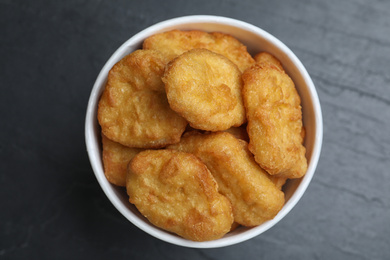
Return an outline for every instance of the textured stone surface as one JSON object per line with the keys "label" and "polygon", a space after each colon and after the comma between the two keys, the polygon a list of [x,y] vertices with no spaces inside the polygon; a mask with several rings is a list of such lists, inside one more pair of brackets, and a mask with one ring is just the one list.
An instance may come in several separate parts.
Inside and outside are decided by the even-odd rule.
{"label": "textured stone surface", "polygon": [[[390,231],[390,1],[381,0],[275,1],[253,0],[201,1],[80,1],[22,1],[0,0],[0,116],[1,120],[0,135],[0,259],[137,259],[390,259],[389,239]],[[165,19],[190,14],[214,14],[240,19],[262,28],[280,39],[298,55],[312,77],[318,91],[324,115],[324,142],[318,169],[305,195],[293,210],[276,226],[252,240],[230,247],[206,250],[182,248],[162,242],[144,233],[127,221],[110,203],[101,190],[92,172],[87,156],[84,139],[84,121],[87,102],[92,86],[103,64],[122,43],[139,30]]]}

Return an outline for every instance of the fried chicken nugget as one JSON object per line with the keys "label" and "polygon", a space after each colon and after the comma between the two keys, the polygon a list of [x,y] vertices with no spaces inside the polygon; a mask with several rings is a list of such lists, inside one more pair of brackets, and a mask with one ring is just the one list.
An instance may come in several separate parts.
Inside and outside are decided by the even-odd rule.
{"label": "fried chicken nugget", "polygon": [[234,221],[244,226],[255,226],[273,218],[280,210],[284,204],[284,193],[269,179],[268,175],[254,160],[253,155],[249,152],[246,141],[236,139],[233,135],[225,132],[217,132],[209,134],[202,134],[194,131],[184,134],[179,143],[167,147],[167,148],[192,153],[202,160],[206,165],[218,183],[219,192],[227,197],[232,204]]}
{"label": "fried chicken nugget", "polygon": [[254,56],[254,59],[256,63],[270,63],[274,65],[280,69],[280,70],[284,70],[282,65],[279,60],[274,57],[274,56],[267,52],[260,52]]}
{"label": "fried chicken nugget", "polygon": [[243,90],[243,95],[247,118],[248,122],[247,129],[250,140],[249,144],[249,148],[262,168],[266,170],[269,174],[287,178],[300,178],[306,173],[307,167],[307,161],[305,155],[306,150],[303,144],[303,136],[302,115],[300,103],[300,98],[290,77],[276,64],[271,61],[258,63],[247,70],[243,74],[244,85]]}
{"label": "fried chicken nugget", "polygon": [[242,85],[241,73],[235,64],[225,57],[221,55],[205,49],[194,49],[180,55],[168,64],[162,79],[164,83],[168,101],[172,109],[184,117],[189,123],[193,127],[198,129],[212,131],[225,130],[233,126],[239,126],[246,121],[241,91]]}
{"label": "fried chicken nugget", "polygon": [[104,169],[104,173],[108,181],[113,184],[118,186],[125,187],[126,185],[127,166],[131,159],[137,154],[143,150],[143,149],[127,147],[120,144],[116,142],[112,141],[102,134],[102,158]]}
{"label": "fried chicken nugget", "polygon": [[186,120],[180,116],[170,108],[166,96],[163,82],[161,80],[167,60],[161,54],[156,51],[150,50],[138,50],[125,57],[112,67],[109,73],[106,87],[100,99],[98,107],[98,119],[104,133],[108,138],[125,146],[140,148],[155,148],[162,147],[168,144],[178,142],[187,124]]}
{"label": "fried chicken nugget", "polygon": [[233,216],[230,201],[218,192],[218,186],[208,169],[197,157],[188,153],[165,149],[163,150],[147,150],[140,153],[131,160],[127,179],[127,190],[130,202],[136,206],[141,213],[153,224],[168,231],[173,232],[187,239],[195,241],[206,241],[220,238],[231,229],[233,222]]}
{"label": "fried chicken nugget", "polygon": [[270,180],[275,184],[275,186],[281,190],[282,189],[284,184],[286,183],[288,178],[281,176],[283,177],[280,177],[276,175],[269,175]]}
{"label": "fried chicken nugget", "polygon": [[199,48],[204,48],[222,55],[225,56],[238,66],[241,72],[245,71],[249,67],[254,64],[254,60],[247,50],[246,46],[230,35],[218,32],[213,32],[209,33],[195,30],[189,31],[173,30],[153,35],[146,39],[143,44],[143,49],[152,49],[157,50],[164,54],[170,61],[188,50]]}

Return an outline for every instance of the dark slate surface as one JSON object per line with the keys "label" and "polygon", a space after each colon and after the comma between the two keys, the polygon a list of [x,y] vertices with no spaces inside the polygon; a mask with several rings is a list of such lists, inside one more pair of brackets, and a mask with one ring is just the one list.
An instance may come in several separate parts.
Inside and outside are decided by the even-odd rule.
{"label": "dark slate surface", "polygon": [[[342,259],[390,259],[390,4],[387,0],[271,1],[258,0],[198,1],[81,1],[24,1],[0,0],[0,115],[1,123],[0,132],[0,259]],[[206,250],[182,248],[158,240],[144,233],[127,221],[110,203],[101,190],[90,167],[84,141],[84,117],[89,93],[100,69],[116,48],[138,31],[165,19],[190,14],[214,14],[240,19],[262,28],[280,39],[296,53],[306,67],[316,85],[322,106],[324,119],[324,143],[318,169],[307,192],[291,213],[272,229],[249,241],[230,247]]]}

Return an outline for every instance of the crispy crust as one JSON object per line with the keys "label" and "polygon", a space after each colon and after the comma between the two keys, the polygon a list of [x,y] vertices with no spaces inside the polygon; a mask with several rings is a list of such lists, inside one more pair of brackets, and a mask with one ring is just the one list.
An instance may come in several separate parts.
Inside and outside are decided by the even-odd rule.
{"label": "crispy crust", "polygon": [[167,100],[163,82],[160,80],[167,62],[161,54],[156,51],[150,50],[138,50],[125,57],[114,66],[109,72],[107,85],[100,99],[98,109],[98,119],[104,133],[108,138],[125,146],[141,148],[158,148],[173,143],[178,142],[187,124],[186,120],[180,116],[170,108]]}
{"label": "crispy crust", "polygon": [[170,145],[169,148],[192,153],[201,159],[206,165],[218,183],[220,193],[226,196],[232,204],[235,222],[245,226],[255,226],[273,218],[277,214],[284,204],[284,194],[269,178],[268,174],[260,168],[247,148],[247,144],[245,141],[236,139],[233,135],[225,132],[219,132],[207,134],[201,134],[197,132],[191,132],[184,135],[179,144]]}
{"label": "crispy crust", "polygon": [[233,221],[231,205],[227,198],[218,193],[218,186],[214,179],[207,168],[198,158],[191,154],[172,150],[147,150],[140,153],[130,162],[127,183],[127,190],[129,197],[129,201],[134,204],[143,215],[153,224],[168,231],[173,232],[187,239],[195,241],[206,241],[220,238],[230,231]]}
{"label": "crispy crust", "polygon": [[254,59],[256,63],[268,63],[272,64],[282,71],[284,71],[283,67],[279,60],[274,57],[274,56],[267,52],[260,52],[254,56]]}
{"label": "crispy crust", "polygon": [[102,146],[103,148],[102,153],[102,157],[105,175],[108,181],[113,184],[118,186],[125,187],[126,185],[127,166],[131,159],[137,154],[144,149],[132,148],[128,147],[120,144],[116,142],[112,141],[102,134]]}
{"label": "crispy crust", "polygon": [[305,156],[305,147],[302,145],[304,133],[302,125],[302,115],[300,103],[300,98],[296,90],[293,82],[286,73],[273,63],[262,62],[253,66],[243,74],[244,85],[243,92],[244,101],[248,123],[247,129],[250,140],[249,144],[249,148],[262,168],[272,175],[289,178],[300,178],[306,173],[307,167],[307,162]]}
{"label": "crispy crust", "polygon": [[179,56],[168,64],[162,79],[165,85],[168,101],[172,109],[179,113],[189,122],[192,127],[199,129],[212,131],[225,130],[233,126],[239,126],[245,122],[245,111],[242,100],[242,83],[241,74],[237,66],[224,56],[205,49],[193,49]]}
{"label": "crispy crust", "polygon": [[246,46],[230,35],[218,32],[213,32],[209,33],[195,30],[189,31],[173,30],[153,35],[146,39],[143,44],[143,49],[152,49],[157,50],[164,54],[170,61],[185,52],[192,49],[199,48],[204,48],[225,56],[238,66],[241,72],[245,71],[249,67],[254,64],[254,60],[247,51]]}

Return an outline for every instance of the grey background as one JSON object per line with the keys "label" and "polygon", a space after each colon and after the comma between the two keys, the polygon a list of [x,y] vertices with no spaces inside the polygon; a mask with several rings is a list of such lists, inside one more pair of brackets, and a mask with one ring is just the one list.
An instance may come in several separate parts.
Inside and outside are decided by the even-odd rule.
{"label": "grey background", "polygon": [[[258,0],[142,1],[14,1],[0,0],[0,159],[0,258],[5,259],[338,259],[390,259],[390,161],[390,1],[381,0],[273,1]],[[84,120],[89,92],[103,64],[120,45],[135,33],[155,23],[166,19],[191,14],[210,14],[231,17],[256,25],[277,37],[296,53],[307,69],[317,88],[323,111],[324,123],[323,147],[317,171],[306,193],[294,209],[278,224],[263,234],[249,241],[225,248],[201,250],[178,247],[158,240],[144,233],[127,221],[110,203],[98,185],[89,163],[84,142]]]}

